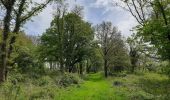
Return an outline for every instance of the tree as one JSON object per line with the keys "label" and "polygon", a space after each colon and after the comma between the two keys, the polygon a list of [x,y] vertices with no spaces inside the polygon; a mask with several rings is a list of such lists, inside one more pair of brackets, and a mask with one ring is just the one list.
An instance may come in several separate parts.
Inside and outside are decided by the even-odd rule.
{"label": "tree", "polygon": [[88,53],[89,52],[85,59],[86,63],[86,72],[88,73],[93,72],[97,72],[101,70],[102,70],[103,64],[103,59],[101,54],[100,53],[100,49],[102,49],[98,46],[98,42],[95,40],[94,39],[91,43],[91,45],[89,47]]}
{"label": "tree", "polygon": [[[63,17],[55,16],[55,17],[51,24],[51,26],[47,31],[47,32],[42,35],[41,40],[41,44],[45,51],[45,52],[49,50],[50,52],[46,53],[49,55],[43,58],[45,59],[49,57],[49,56],[53,57],[55,62],[59,62],[60,64],[63,63],[65,67],[65,70],[69,72],[72,72],[75,65],[76,64],[82,62],[85,58],[85,57],[88,53],[88,48],[90,44],[90,42],[93,38],[93,31],[90,24],[84,21],[81,17],[74,13],[66,13],[68,14],[61,16]],[[61,70],[61,65],[60,68]],[[61,59],[63,60],[60,60]]]}
{"label": "tree", "polygon": [[121,34],[117,29],[117,28],[112,26],[111,22],[103,22],[103,23],[96,26],[96,34],[99,45],[101,48],[101,54],[103,58],[104,62],[104,67],[105,77],[109,76],[108,75],[108,70],[109,66],[113,65],[112,64],[112,60],[113,62],[112,58],[115,56],[113,55],[117,53],[115,52],[120,49],[118,49],[122,44]]}
{"label": "tree", "polygon": [[135,68],[140,67],[141,67],[140,65],[144,66],[143,67],[143,70],[146,66],[147,68],[147,62],[152,61],[159,61],[160,59],[160,55],[157,54],[158,49],[153,45],[149,44],[149,43],[144,41],[144,39],[140,37],[135,34],[132,34],[131,37],[128,37],[127,42],[129,46],[130,51],[129,54],[131,62],[131,72],[133,73],[135,69]]}
{"label": "tree", "polygon": [[[1,57],[0,74],[0,82],[2,82],[6,79],[7,75],[7,73],[8,59],[9,59],[13,49],[13,45],[15,42],[16,38],[16,34],[18,34],[22,25],[27,21],[33,16],[37,14],[44,8],[45,8],[47,4],[48,4],[53,0],[48,0],[44,2],[46,3],[40,3],[30,0],[0,0],[0,6],[4,8],[0,9],[3,10],[5,13],[5,15],[3,19],[3,30],[2,37],[1,50],[0,59]],[[9,39],[9,34],[11,34],[12,32],[13,36]],[[11,22],[14,22],[13,29],[11,23]],[[8,44],[8,40],[10,41]],[[8,47],[9,44],[9,49]]]}
{"label": "tree", "polygon": [[[132,16],[136,19],[139,24],[133,29],[135,30],[137,34],[136,35],[137,37],[142,39],[148,46],[152,46],[156,50],[152,50],[157,53],[156,57],[154,53],[154,57],[150,54],[148,55],[152,58],[151,59],[157,59],[170,62],[170,32],[169,28],[170,24],[169,18],[170,14],[170,6],[169,8],[170,1],[168,0],[122,0],[125,5],[123,8],[130,12]],[[150,52],[148,48],[148,51],[145,50],[145,52]]]}
{"label": "tree", "polygon": [[8,71],[13,71],[12,69],[16,70],[22,73],[28,73],[32,70],[38,67],[37,64],[34,63],[38,63],[36,58],[36,54],[35,56],[37,46],[34,43],[33,45],[33,41],[28,37],[30,36],[23,34],[25,33],[21,33],[19,34],[18,34],[16,38],[17,38],[16,41],[13,46],[14,48],[13,53],[11,55],[10,66],[15,66],[18,68],[14,69],[13,67],[7,68],[10,70]]}
{"label": "tree", "polygon": [[135,69],[137,66],[137,64],[139,60],[139,55],[140,57],[139,52],[139,45],[137,44],[137,40],[136,42],[134,36],[132,36],[132,37],[127,39],[128,45],[129,43],[130,50],[129,54],[131,63],[131,72],[133,73]]}
{"label": "tree", "polygon": [[170,52],[170,36],[169,25],[169,21],[168,17],[170,13],[169,10],[170,9],[168,5],[169,5],[169,0],[127,0],[123,2],[127,5],[127,10],[130,11],[130,12],[139,23],[140,25],[139,24],[136,28],[137,32],[137,36],[138,36],[144,39],[145,42],[150,42],[150,44],[155,46],[158,50],[158,54],[160,54],[161,55],[163,60],[169,60],[170,55],[169,50]]}

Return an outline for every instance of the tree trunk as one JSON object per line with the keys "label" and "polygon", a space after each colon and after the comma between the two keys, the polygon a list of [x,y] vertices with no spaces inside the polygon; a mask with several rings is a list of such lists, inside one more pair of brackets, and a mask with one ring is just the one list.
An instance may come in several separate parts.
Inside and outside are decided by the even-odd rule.
{"label": "tree trunk", "polygon": [[60,59],[60,69],[61,73],[64,73],[64,65],[62,57]]}
{"label": "tree trunk", "polygon": [[132,65],[131,72],[132,73],[134,73],[135,67],[136,66]]}
{"label": "tree trunk", "polygon": [[89,64],[89,60],[87,60],[86,71],[86,73],[89,73],[89,67],[90,69]]}
{"label": "tree trunk", "polygon": [[0,67],[0,83],[4,82],[5,80],[5,74],[4,73],[5,71],[3,67]]}
{"label": "tree trunk", "polygon": [[105,76],[107,79],[108,75],[108,71],[107,64],[107,60],[105,58],[104,65],[104,70]]}
{"label": "tree trunk", "polygon": [[52,61],[49,62],[50,66],[50,70],[54,69],[51,67],[53,66]]}
{"label": "tree trunk", "polygon": [[83,73],[83,65],[81,61],[80,63],[80,67],[79,65],[80,71],[80,75],[84,74]]}
{"label": "tree trunk", "polygon": [[8,2],[10,3],[6,5],[8,5],[6,9],[6,14],[4,18],[4,27],[2,37],[1,54],[2,52],[1,57],[0,73],[0,82],[6,81],[5,80],[7,76],[7,60],[8,62],[7,57],[7,45],[8,37],[10,30],[10,24],[12,11],[15,0],[10,1],[12,2]]}
{"label": "tree trunk", "polygon": [[69,69],[69,73],[73,72],[72,71],[72,67],[70,65]]}

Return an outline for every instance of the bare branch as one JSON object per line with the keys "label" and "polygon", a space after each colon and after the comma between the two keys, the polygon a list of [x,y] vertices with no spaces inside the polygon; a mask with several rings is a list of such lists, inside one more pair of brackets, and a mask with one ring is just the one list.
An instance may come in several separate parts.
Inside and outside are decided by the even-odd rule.
{"label": "bare branch", "polygon": [[142,23],[144,21],[141,16],[139,12],[135,3],[134,0],[132,0],[133,5],[138,16]]}
{"label": "bare branch", "polygon": [[135,16],[134,17],[137,21],[137,22],[142,25],[144,24],[140,22],[138,18],[133,12],[128,3],[127,4],[127,8],[128,6],[130,13],[133,15],[131,16]]}
{"label": "bare branch", "polygon": [[23,17],[21,20],[21,22],[23,22],[30,18],[38,12],[47,6],[47,3],[48,5],[51,1],[52,0],[48,0],[47,2],[39,5],[38,7],[32,8],[33,9],[24,16]]}
{"label": "bare branch", "polygon": [[7,8],[7,6],[4,0],[0,0],[0,1],[5,8]]}

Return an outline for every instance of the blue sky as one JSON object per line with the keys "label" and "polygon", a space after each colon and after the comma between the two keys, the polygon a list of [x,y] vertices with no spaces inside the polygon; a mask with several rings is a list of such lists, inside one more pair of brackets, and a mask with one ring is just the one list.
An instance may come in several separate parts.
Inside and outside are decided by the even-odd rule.
{"label": "blue sky", "polygon": [[[123,36],[127,37],[131,35],[133,33],[129,30],[133,28],[136,24],[137,26],[137,23],[133,17],[131,16],[129,12],[125,11],[121,8],[120,8],[113,6],[113,1],[119,1],[117,0],[67,0],[68,4],[69,2],[69,7],[70,9],[74,7],[77,4],[81,6],[84,6],[84,18],[85,20],[91,22],[89,23],[93,23],[93,25],[101,23],[103,21],[110,21],[112,22],[114,26],[118,27],[118,29],[122,32]],[[47,8],[42,11],[39,15],[32,18],[33,21],[30,21],[25,24],[23,29],[27,34],[36,35],[41,35],[46,29],[50,27],[50,23],[53,17],[53,13],[55,9],[50,5]]]}

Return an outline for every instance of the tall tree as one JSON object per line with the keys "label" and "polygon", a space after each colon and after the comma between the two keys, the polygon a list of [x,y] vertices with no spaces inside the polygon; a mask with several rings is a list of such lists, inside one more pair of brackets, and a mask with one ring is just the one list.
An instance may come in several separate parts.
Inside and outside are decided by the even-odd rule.
{"label": "tall tree", "polygon": [[118,31],[116,27],[113,27],[111,22],[102,22],[102,23],[96,26],[96,35],[99,42],[99,46],[101,47],[101,53],[103,57],[104,63],[104,67],[105,77],[109,76],[108,75],[108,69],[110,62],[111,64],[111,59],[113,56],[115,52],[116,48],[118,48],[119,44],[120,46],[121,35],[119,31]]}
{"label": "tall tree", "polygon": [[0,65],[1,63],[0,68],[0,82],[3,82],[5,79],[6,72],[7,60],[7,41],[10,30],[10,23],[12,18],[11,16],[14,5],[16,1],[17,0],[9,0],[7,1],[1,0],[1,4],[3,4],[6,10],[6,12],[5,16],[3,20],[4,21],[3,24],[4,24],[3,29],[2,43],[1,46],[1,61]]}
{"label": "tall tree", "polygon": [[[46,33],[43,34],[41,44],[45,51],[51,50],[50,51],[48,55],[48,56],[44,57],[44,59],[48,58],[49,55],[53,57],[55,62],[59,62],[60,64],[63,63],[65,67],[66,71],[72,72],[73,69],[75,65],[76,64],[80,62],[84,59],[88,52],[88,48],[90,44],[90,42],[93,38],[93,31],[90,24],[86,22],[78,15],[74,13],[67,13],[67,14],[61,17],[57,16],[56,15],[53,21],[52,20],[51,26]],[[62,59],[62,60],[59,59],[63,58]],[[60,67],[61,69],[61,66]]]}
{"label": "tall tree", "polygon": [[[12,47],[15,42],[16,38],[16,35],[14,34],[18,34],[22,25],[28,21],[31,17],[35,15],[39,12],[44,8],[45,8],[47,4],[51,2],[53,0],[48,0],[43,3],[39,3],[35,1],[29,0],[0,0],[0,4],[3,8],[0,10],[4,12],[5,15],[3,19],[3,30],[2,37],[1,52],[0,56],[1,55],[0,75],[0,82],[2,82],[6,79],[7,73],[7,69],[8,59],[9,59],[13,49],[13,47]],[[12,33],[13,33],[13,35],[9,40],[9,34]],[[14,28],[12,28],[11,22],[14,22]],[[10,41],[9,43],[7,42],[8,40]],[[9,49],[8,47],[9,44]]]}

